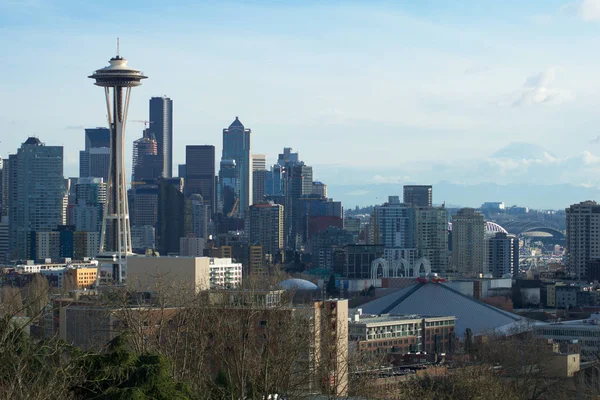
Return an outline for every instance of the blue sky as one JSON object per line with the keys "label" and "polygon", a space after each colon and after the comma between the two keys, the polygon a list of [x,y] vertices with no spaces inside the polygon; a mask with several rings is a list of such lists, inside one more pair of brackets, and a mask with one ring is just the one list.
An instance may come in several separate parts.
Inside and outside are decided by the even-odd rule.
{"label": "blue sky", "polygon": [[[305,162],[315,166],[315,177],[330,183],[370,184],[388,182],[435,183],[439,180],[458,183],[546,181],[596,186],[600,165],[599,135],[600,71],[600,0],[546,1],[253,1],[235,2],[213,1],[101,1],[0,0],[0,79],[1,157],[15,151],[28,135],[35,135],[48,144],[65,145],[65,175],[77,175],[78,152],[83,146],[82,127],[105,125],[102,91],[86,78],[93,70],[104,66],[115,51],[115,37],[121,37],[121,54],[150,77],[143,86],[134,90],[129,119],[147,120],[147,102],[150,96],[167,95],[174,100],[175,163],[183,163],[185,144],[214,144],[220,153],[222,131],[237,115],[253,132],[253,152],[266,153],[271,163],[284,145],[293,147]],[[496,151],[516,141],[536,144],[543,150],[515,157],[494,157]],[[142,131],[142,124],[128,124],[127,151]]]}

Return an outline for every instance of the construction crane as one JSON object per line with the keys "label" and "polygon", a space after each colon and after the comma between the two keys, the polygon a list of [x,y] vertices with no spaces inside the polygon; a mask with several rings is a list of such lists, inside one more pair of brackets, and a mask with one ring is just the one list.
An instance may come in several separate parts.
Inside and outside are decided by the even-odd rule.
{"label": "construction crane", "polygon": [[227,217],[231,218],[237,211],[239,204],[239,198],[236,198],[235,202],[231,210],[227,215]]}
{"label": "construction crane", "polygon": [[155,123],[153,121],[143,120],[130,120],[129,122],[143,123],[146,129],[147,128],[148,128],[151,123]]}

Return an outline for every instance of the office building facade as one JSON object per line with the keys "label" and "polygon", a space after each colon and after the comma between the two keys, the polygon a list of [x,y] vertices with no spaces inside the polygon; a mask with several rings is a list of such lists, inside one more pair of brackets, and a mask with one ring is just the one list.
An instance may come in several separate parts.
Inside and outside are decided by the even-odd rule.
{"label": "office building facade", "polygon": [[237,198],[239,203],[236,211],[233,216],[243,218],[249,207],[252,203],[252,168],[251,145],[251,130],[244,127],[237,117],[229,127],[223,130],[223,139],[222,162],[226,160],[234,161],[237,183]]}
{"label": "office building facade", "polygon": [[11,192],[10,211],[10,225],[11,249],[15,251],[16,258],[25,258],[27,254],[27,241],[29,232],[55,230],[63,221],[63,201],[66,194],[63,173],[63,146],[46,146],[38,138],[30,137],[22,145],[16,154],[9,156],[11,167],[15,167],[10,178],[9,187]]}
{"label": "office building facade", "polygon": [[150,125],[149,130],[153,136],[157,143],[157,153],[160,159],[161,172],[160,176],[166,178],[172,178],[173,158],[173,102],[170,98],[166,97],[152,97],[149,102],[149,115]]}
{"label": "office building facade", "polygon": [[403,202],[411,205],[417,207],[432,207],[432,185],[405,185],[403,188]]}
{"label": "office building facade", "polygon": [[494,236],[487,239],[488,243],[488,271],[496,278],[500,278],[508,274],[515,277],[519,270],[519,239],[514,235],[501,232],[497,232]]}
{"label": "office building facade", "polygon": [[206,205],[210,207],[211,213],[216,212],[216,188],[215,165],[215,147],[211,145],[187,145],[186,149],[185,186],[185,193],[188,197],[194,194],[200,194]]}

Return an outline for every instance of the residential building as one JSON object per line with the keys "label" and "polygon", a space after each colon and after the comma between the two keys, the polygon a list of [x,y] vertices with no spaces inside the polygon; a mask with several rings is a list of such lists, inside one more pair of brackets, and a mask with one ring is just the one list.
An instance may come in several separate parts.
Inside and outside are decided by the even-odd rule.
{"label": "residential building", "polygon": [[68,282],[67,286],[71,289],[79,289],[90,288],[96,285],[97,279],[98,268],[94,267],[83,267],[81,268],[67,268],[63,275],[63,285]]}
{"label": "residential building", "polygon": [[3,160],[2,164],[2,168],[0,171],[0,186],[3,188],[0,192],[0,216],[8,216],[9,204],[9,174],[10,176],[9,169],[9,165],[8,160]]}
{"label": "residential building", "polygon": [[455,271],[467,276],[474,276],[487,273],[485,269],[486,264],[485,249],[485,222],[482,215],[471,208],[462,208],[457,214],[452,217],[452,266]]}
{"label": "residential building", "polygon": [[9,257],[9,216],[1,216],[0,219],[0,263],[6,261]]}
{"label": "residential building", "polygon": [[128,277],[127,284],[141,291],[155,291],[160,287],[172,286],[182,292],[195,293],[212,288],[233,288],[239,286],[242,281],[242,265],[234,262],[229,258],[193,257],[137,256],[133,256],[128,259]]}
{"label": "residential building", "polygon": [[501,278],[508,274],[515,277],[519,270],[519,239],[514,235],[502,232],[498,232],[492,237],[487,239],[488,245],[488,271],[496,278]]}
{"label": "residential building", "polygon": [[237,191],[236,193],[239,205],[233,216],[243,218],[248,208],[252,203],[252,169],[251,146],[251,130],[244,127],[237,117],[229,127],[223,130],[223,143],[222,160],[233,160],[235,163],[235,175],[238,180]]}
{"label": "residential building", "polygon": [[271,203],[254,204],[250,207],[248,215],[248,230],[249,240],[251,244],[259,244],[263,246],[264,255],[268,254],[273,258],[277,258],[282,253],[284,246],[284,208],[282,205]]}
{"label": "residential building", "polygon": [[417,258],[417,252],[416,229],[415,219],[416,209],[408,204],[400,203],[398,196],[389,196],[388,202],[380,206],[376,206],[373,211],[374,233],[374,244],[384,246],[384,257],[390,265],[400,264],[404,266],[404,273],[409,274],[412,267]]}
{"label": "residential building", "polygon": [[193,235],[197,238],[202,238],[206,240],[209,238],[208,231],[208,227],[210,219],[210,206],[205,204],[201,195],[199,194],[192,194],[190,198],[192,210],[192,231]]}
{"label": "residential building", "polygon": [[152,97],[149,102],[149,113],[150,127],[148,128],[151,135],[153,135],[157,143],[157,153],[160,158],[161,173],[160,176],[164,178],[169,178],[173,177],[172,173],[173,163],[173,101],[169,98],[165,96],[163,97]]}
{"label": "residential building", "polygon": [[365,315],[360,308],[351,318],[349,324],[349,340],[356,343],[358,350],[376,353],[414,353],[423,351],[429,353],[452,353],[455,348],[456,339],[455,324],[455,317],[451,316],[437,317],[414,315],[393,315],[389,314],[375,315]]}
{"label": "residential building", "polygon": [[248,253],[249,251],[247,274],[253,276],[264,276],[268,275],[269,270],[267,266],[264,253],[263,246],[259,244],[248,245]]}
{"label": "residential building", "polygon": [[[314,302],[314,319],[315,339],[313,348],[315,353],[311,358],[314,362],[313,371],[320,371],[324,369],[330,371],[329,379],[324,378],[324,381],[329,383],[328,391],[338,398],[348,396],[348,380],[349,371],[348,354],[348,340],[349,336],[348,327],[348,300],[326,300]],[[321,363],[327,363],[324,367]]]}
{"label": "residential building", "polygon": [[185,190],[186,197],[188,197],[194,194],[200,194],[206,205],[210,207],[210,215],[216,211],[216,187],[215,164],[215,147],[211,145],[186,145]]}
{"label": "residential building", "polygon": [[571,205],[566,211],[566,245],[565,252],[567,268],[570,275],[579,279],[585,279],[588,275],[588,264],[593,260],[600,259],[600,205],[594,201],[586,201],[580,203]]}
{"label": "residential building", "polygon": [[9,157],[11,174],[9,183],[10,195],[10,234],[11,250],[15,251],[15,258],[26,258],[29,232],[36,231],[50,231],[55,229],[63,222],[63,202],[65,195],[65,183],[63,175],[63,146],[45,146],[38,138],[30,137],[22,145],[16,154]]}
{"label": "residential building", "polygon": [[423,257],[429,260],[433,272],[444,273],[448,270],[449,255],[448,244],[448,217],[447,210],[443,207],[433,207],[421,208],[415,209],[416,245],[419,258]]}
{"label": "residential building", "polygon": [[259,204],[265,201],[266,189],[265,184],[266,186],[267,173],[268,175],[269,171],[260,169],[256,169],[252,171],[253,189],[253,204]]}
{"label": "residential building", "polygon": [[403,202],[407,204],[411,205],[415,207],[424,207],[422,208],[432,207],[432,185],[404,185],[403,190]]}
{"label": "residential building", "polygon": [[232,289],[241,286],[242,280],[242,264],[232,262],[232,259],[226,258],[208,258],[210,265],[210,287],[213,289]]}

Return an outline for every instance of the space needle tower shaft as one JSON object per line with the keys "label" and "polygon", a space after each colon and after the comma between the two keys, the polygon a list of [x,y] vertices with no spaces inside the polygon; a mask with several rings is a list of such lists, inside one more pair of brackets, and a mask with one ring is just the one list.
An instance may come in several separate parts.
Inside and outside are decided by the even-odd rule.
{"label": "space needle tower shaft", "polygon": [[112,275],[115,282],[122,283],[126,269],[126,258],[132,251],[129,214],[127,196],[124,150],[125,129],[128,109],[132,87],[141,85],[141,80],[147,78],[142,72],[127,66],[127,60],[120,56],[117,44],[117,55],[109,60],[109,66],[95,71],[89,78],[95,79],[95,85],[103,87],[105,91],[108,123],[110,131],[110,160],[107,187],[107,195],[102,224],[99,253],[97,258],[102,266],[112,265]]}

